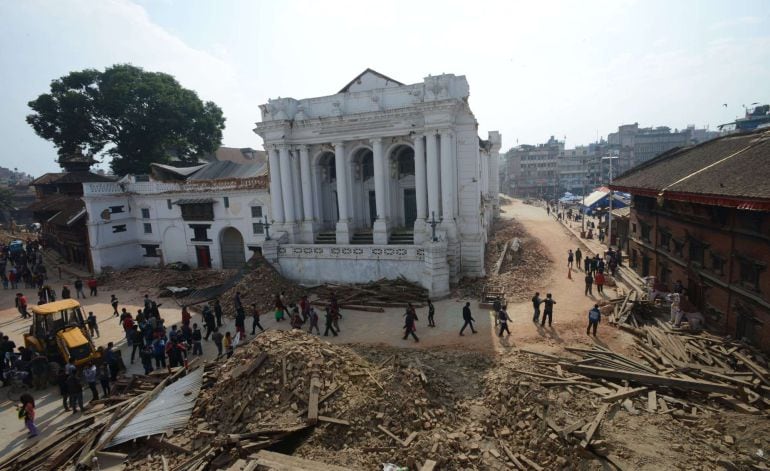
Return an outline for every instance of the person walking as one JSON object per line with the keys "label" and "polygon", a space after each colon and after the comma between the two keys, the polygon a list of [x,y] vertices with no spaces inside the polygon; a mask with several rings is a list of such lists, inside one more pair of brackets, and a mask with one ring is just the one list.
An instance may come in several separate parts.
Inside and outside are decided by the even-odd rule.
{"label": "person walking", "polygon": [[92,362],[88,362],[90,363],[83,369],[83,377],[90,390],[92,394],[91,400],[98,400],[99,396],[97,388],[97,377],[98,373],[96,365]]}
{"label": "person walking", "polygon": [[330,330],[334,336],[338,336],[338,334],[333,327],[334,315],[328,305],[325,310],[325,331],[324,336],[328,336]]}
{"label": "person walking", "polygon": [[90,296],[94,297],[98,295],[98,284],[96,279],[94,278],[89,278],[87,281],[87,285],[89,288],[90,292]]}
{"label": "person walking", "polygon": [[547,293],[546,298],[543,302],[544,304],[543,316],[541,322],[541,326],[544,326],[547,318],[549,327],[552,325],[553,306],[557,303],[552,297],[552,293]]}
{"label": "person walking", "polygon": [[109,342],[107,347],[104,352],[104,357],[107,364],[109,368],[110,374],[110,380],[114,382],[117,380],[118,370],[118,362],[116,354],[113,349],[114,347],[114,342]]}
{"label": "person walking", "polygon": [[165,368],[166,366],[165,352],[166,346],[165,340],[161,337],[160,337],[153,340],[153,345],[152,343],[153,350],[153,354],[155,361],[155,366],[158,370],[162,367]]}
{"label": "person walking", "polygon": [[406,340],[410,334],[414,338],[415,342],[419,342],[419,338],[415,335],[416,327],[416,322],[418,319],[415,311],[410,302],[408,305],[405,315],[405,323],[404,328],[405,332],[403,340]]}
{"label": "person walking", "polygon": [[283,303],[282,298],[280,294],[276,294],[274,302],[275,314],[275,318],[276,322],[282,321],[284,317],[285,307]]}
{"label": "person walking", "polygon": [[475,319],[473,319],[470,308],[470,302],[466,302],[466,304],[463,308],[462,316],[463,316],[464,323],[460,331],[459,335],[462,336],[464,331],[466,327],[470,327],[473,334],[478,332],[474,329],[473,322],[475,322]]}
{"label": "person walking", "polygon": [[110,303],[113,308],[113,315],[114,317],[118,317],[121,315],[120,314],[118,310],[118,304],[119,306],[118,300],[115,294],[111,294]]}
{"label": "person walking", "polygon": [[308,332],[312,334],[314,327],[318,335],[320,335],[320,331],[318,325],[319,316],[312,306],[309,309],[308,317],[309,323],[309,328]]}
{"label": "person walking", "polygon": [[142,348],[139,355],[142,365],[144,369],[145,375],[148,375],[154,370],[152,366],[153,354],[152,347],[149,345],[147,345]]}
{"label": "person walking", "polygon": [[189,326],[191,321],[192,317],[187,308],[187,306],[183,306],[182,309],[181,314],[181,318],[182,326]]}
{"label": "person walking", "polygon": [[222,322],[223,310],[221,306],[221,304],[218,298],[214,300],[214,310],[213,308],[216,325],[215,323],[216,328],[221,328],[223,324]]}
{"label": "person walking", "polygon": [[252,317],[252,331],[251,335],[256,335],[256,328],[259,327],[260,331],[264,332],[265,329],[261,326],[260,321],[260,314],[258,309],[256,303],[251,303]]}
{"label": "person walking", "polygon": [[584,260],[584,270],[586,273],[590,273],[591,263],[591,257],[587,256],[586,257]]}
{"label": "person walking", "polygon": [[227,358],[231,358],[233,354],[234,351],[233,342],[230,332],[228,332],[230,331],[226,332],[224,337],[223,344],[226,354]]}
{"label": "person walking", "polygon": [[501,309],[498,313],[498,319],[500,327],[499,337],[502,337],[504,331],[508,333],[508,336],[511,336],[510,332],[508,328],[507,322],[511,320],[507,313],[506,309]]}
{"label": "person walking", "polygon": [[17,293],[16,301],[16,305],[19,312],[22,318],[25,319],[31,317],[27,310],[28,305],[28,301],[26,296],[22,293]]}
{"label": "person walking", "polygon": [[601,313],[598,304],[595,304],[593,308],[588,312],[588,326],[586,332],[587,335],[591,335],[590,334],[591,329],[593,329],[593,333],[594,337],[596,336],[597,328],[601,318]]}
{"label": "person walking", "polygon": [[89,331],[91,337],[94,338],[93,336],[100,337],[97,319],[93,312],[91,310],[88,314],[87,321],[86,321]]}
{"label": "person walking", "polygon": [[204,340],[208,341],[210,335],[217,330],[216,321],[211,309],[208,305],[205,305],[202,312],[203,321],[206,328],[206,333],[204,337]]}
{"label": "person walking", "polygon": [[35,425],[35,405],[34,400],[30,394],[24,392],[20,398],[21,408],[20,406],[19,416],[24,418],[25,425],[29,432],[28,439],[36,437],[38,435],[38,431]]}
{"label": "person walking", "polygon": [[303,295],[300,300],[299,306],[300,308],[300,312],[302,317],[303,323],[307,322],[309,313],[310,305],[307,295]]}
{"label": "person walking", "polygon": [[245,330],[245,313],[244,308],[241,306],[236,308],[235,323],[236,334],[240,334],[240,338],[243,339],[246,337]]}
{"label": "person walking", "polygon": [[567,264],[569,269],[571,270],[573,266],[574,258],[574,254],[572,250],[570,248],[568,251]]}
{"label": "person walking", "polygon": [[539,321],[540,315],[540,306],[542,302],[542,300],[539,295],[539,292],[536,292],[531,300],[533,305],[534,312],[533,317],[533,322],[536,323]]}
{"label": "person walking", "polygon": [[603,295],[603,286],[605,283],[605,277],[602,270],[600,269],[596,274],[594,278],[594,282],[596,286],[597,290],[597,293]]}
{"label": "person walking", "polygon": [[61,295],[61,299],[69,299],[71,295],[71,291],[66,285],[62,287]]}
{"label": "person walking", "polygon": [[77,413],[77,407],[80,406],[80,412],[84,412],[82,385],[75,372],[69,374],[67,381],[67,388],[70,399],[69,400],[72,411],[73,414]]}
{"label": "person walking", "polygon": [[582,252],[579,247],[578,247],[575,252],[575,258],[576,266],[578,270],[581,270],[582,266],[581,264],[582,260]]}
{"label": "person walking", "polygon": [[98,377],[103,394],[105,397],[109,396],[111,391],[110,384],[110,379],[109,368],[104,363],[98,367]]}
{"label": "person walking", "polygon": [[194,323],[192,333],[192,355],[202,356],[203,352],[202,351],[202,334],[200,329],[197,323]]}
{"label": "person walking", "polygon": [[65,411],[69,411],[69,395],[67,389],[67,383],[68,375],[63,368],[58,371],[57,377],[57,381],[62,399],[62,403]]}
{"label": "person walking", "polygon": [[590,272],[591,271],[586,271],[586,274],[584,279],[585,281],[585,286],[584,295],[587,296],[593,296],[592,291],[592,287],[594,280]]}
{"label": "person walking", "polygon": [[435,308],[430,299],[427,300],[428,308],[428,326],[431,327],[436,327],[434,319],[435,312]]}
{"label": "person walking", "polygon": [[223,336],[221,332],[220,332],[218,328],[214,328],[212,336],[212,340],[217,348],[218,353],[217,357],[221,357],[223,353]]}

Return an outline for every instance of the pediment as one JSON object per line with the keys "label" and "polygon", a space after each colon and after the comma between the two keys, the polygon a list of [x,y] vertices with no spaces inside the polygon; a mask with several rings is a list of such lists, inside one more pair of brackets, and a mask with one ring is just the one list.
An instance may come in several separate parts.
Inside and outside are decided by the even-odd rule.
{"label": "pediment", "polygon": [[374,90],[394,87],[403,86],[404,84],[382,74],[369,68],[368,68],[357,76],[337,93],[345,93],[369,91]]}

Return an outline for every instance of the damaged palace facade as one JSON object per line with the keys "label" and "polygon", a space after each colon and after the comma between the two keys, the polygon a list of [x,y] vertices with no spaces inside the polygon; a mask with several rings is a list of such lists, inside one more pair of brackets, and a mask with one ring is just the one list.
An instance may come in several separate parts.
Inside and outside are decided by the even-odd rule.
{"label": "damaged palace facade", "polygon": [[120,181],[84,184],[84,198],[89,217],[88,227],[94,270],[178,262],[200,267],[225,268],[240,267],[252,251],[258,251],[286,277],[301,283],[361,282],[402,277],[426,287],[434,298],[448,295],[450,282],[484,275],[485,246],[492,222],[498,211],[498,152],[502,141],[499,132],[490,132],[486,140],[479,139],[477,122],[468,105],[469,87],[464,76],[446,75],[425,78],[422,82],[408,86],[368,69],[333,96],[306,99],[278,98],[260,106],[262,117],[255,130],[263,139],[267,157],[266,165],[217,162],[187,169],[154,164],[147,182],[128,175]]}

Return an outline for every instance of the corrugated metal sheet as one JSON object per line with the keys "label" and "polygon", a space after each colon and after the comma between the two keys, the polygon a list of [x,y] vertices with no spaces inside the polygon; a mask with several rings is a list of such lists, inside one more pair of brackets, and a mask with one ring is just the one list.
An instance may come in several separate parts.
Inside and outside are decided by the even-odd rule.
{"label": "corrugated metal sheet", "polygon": [[250,178],[265,175],[267,174],[267,166],[263,163],[258,163],[238,164],[231,161],[218,161],[206,165],[188,178],[188,181]]}
{"label": "corrugated metal sheet", "polygon": [[204,368],[198,368],[183,378],[168,386],[126,425],[113,439],[106,447],[107,448],[138,438],[160,434],[166,431],[183,428],[188,422],[199,393],[202,382]]}

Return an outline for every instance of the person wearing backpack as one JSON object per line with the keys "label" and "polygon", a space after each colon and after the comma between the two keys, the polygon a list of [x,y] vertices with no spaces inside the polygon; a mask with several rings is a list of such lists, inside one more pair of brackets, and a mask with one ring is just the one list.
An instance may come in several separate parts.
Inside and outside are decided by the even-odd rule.
{"label": "person wearing backpack", "polygon": [[596,336],[597,328],[601,318],[601,313],[599,309],[598,304],[595,304],[593,308],[588,312],[588,319],[589,321],[586,333],[589,335],[592,328],[593,330],[593,335]]}

